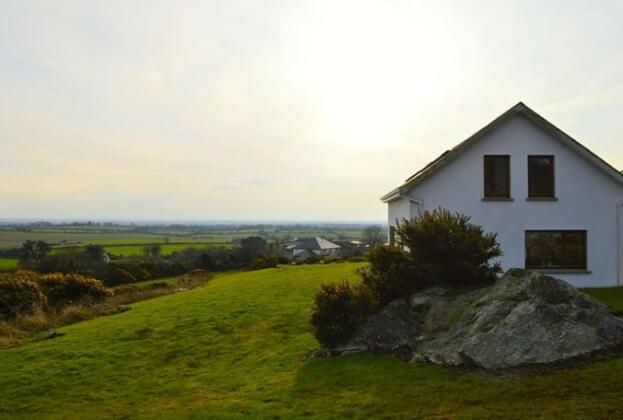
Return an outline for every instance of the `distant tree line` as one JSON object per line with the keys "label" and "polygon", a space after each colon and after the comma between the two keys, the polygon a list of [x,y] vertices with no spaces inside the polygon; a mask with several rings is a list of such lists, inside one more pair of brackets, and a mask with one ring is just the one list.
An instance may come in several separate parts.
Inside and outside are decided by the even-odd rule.
{"label": "distant tree line", "polygon": [[214,272],[218,271],[242,269],[256,269],[274,267],[282,261],[279,247],[258,236],[253,236],[241,240],[239,245],[229,248],[205,248],[201,249],[189,248],[166,256],[162,255],[158,245],[145,246],[142,256],[129,257],[110,260],[102,245],[88,245],[82,248],[60,249],[53,253],[50,245],[42,241],[24,241],[18,253],[20,267],[43,273],[79,274],[100,279],[106,286],[111,286],[180,275],[198,269]]}

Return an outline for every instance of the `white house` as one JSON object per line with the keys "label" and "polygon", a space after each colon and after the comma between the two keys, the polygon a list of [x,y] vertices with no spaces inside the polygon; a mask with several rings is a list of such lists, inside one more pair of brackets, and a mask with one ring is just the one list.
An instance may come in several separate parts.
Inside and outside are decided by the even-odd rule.
{"label": "white house", "polygon": [[289,258],[297,258],[295,257],[305,258],[313,255],[318,256],[323,256],[336,255],[341,248],[341,246],[321,237],[312,238],[297,240],[291,244],[284,246],[284,255]]}
{"label": "white house", "polygon": [[487,232],[496,232],[504,254],[501,258],[502,268],[521,267],[551,273],[576,286],[606,286],[623,285],[623,174],[520,102],[469,138],[446,152],[410,177],[400,186],[381,198],[388,206],[390,237],[397,221],[417,216],[421,211],[442,207],[471,216],[473,223],[481,225]]}

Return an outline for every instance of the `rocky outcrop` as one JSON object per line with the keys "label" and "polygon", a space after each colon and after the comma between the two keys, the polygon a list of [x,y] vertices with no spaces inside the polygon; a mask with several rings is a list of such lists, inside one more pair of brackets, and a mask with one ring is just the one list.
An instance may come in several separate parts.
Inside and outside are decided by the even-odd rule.
{"label": "rocky outcrop", "polygon": [[409,298],[394,301],[360,327],[346,346],[333,350],[332,354],[359,351],[390,353],[409,360],[452,366],[467,366],[488,369],[505,369],[536,364],[548,364],[621,348],[623,344],[623,320],[612,315],[605,306],[560,280],[537,273],[531,273],[518,269],[511,269],[492,286],[474,290],[459,292],[436,288],[417,293]]}

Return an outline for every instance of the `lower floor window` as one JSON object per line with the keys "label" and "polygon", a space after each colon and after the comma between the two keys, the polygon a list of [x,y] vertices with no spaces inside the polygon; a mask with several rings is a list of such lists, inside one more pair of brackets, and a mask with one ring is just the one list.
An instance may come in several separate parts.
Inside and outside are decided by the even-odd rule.
{"label": "lower floor window", "polygon": [[525,240],[526,254],[525,267],[529,269],[587,269],[586,246],[586,241],[587,235],[585,230],[529,230],[525,232]]}

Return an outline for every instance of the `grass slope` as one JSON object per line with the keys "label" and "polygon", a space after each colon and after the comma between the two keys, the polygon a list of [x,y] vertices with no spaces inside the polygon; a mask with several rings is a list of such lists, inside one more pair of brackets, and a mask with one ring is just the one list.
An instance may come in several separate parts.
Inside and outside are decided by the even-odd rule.
{"label": "grass slope", "polygon": [[303,417],[464,417],[617,417],[623,410],[623,360],[595,363],[580,369],[542,376],[511,379],[493,379],[438,367],[407,364],[386,356],[360,355],[302,361],[301,357],[317,347],[308,323],[309,306],[320,283],[352,276],[359,263],[290,267],[224,275],[201,288],[136,304],[132,311],[62,328],[65,336],[0,352],[0,417],[103,418],[168,417],[228,418]]}

